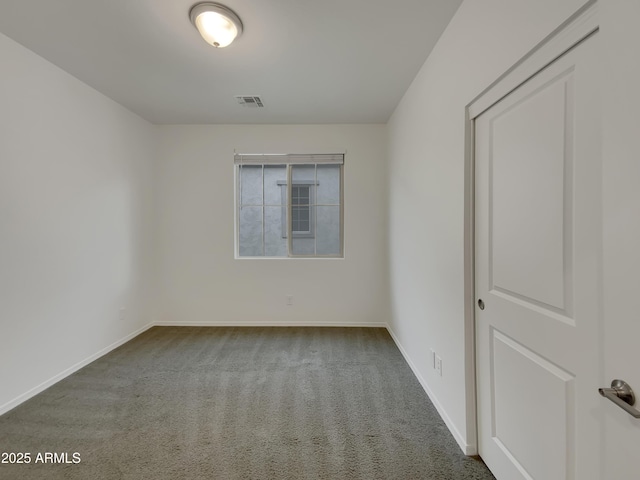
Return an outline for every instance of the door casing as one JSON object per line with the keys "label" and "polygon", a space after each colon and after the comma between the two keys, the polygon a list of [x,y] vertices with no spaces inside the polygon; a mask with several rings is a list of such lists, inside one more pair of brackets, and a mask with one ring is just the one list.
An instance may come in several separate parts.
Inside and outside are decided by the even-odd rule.
{"label": "door casing", "polygon": [[466,110],[464,185],[465,196],[464,201],[464,297],[465,333],[464,337],[465,357],[465,380],[466,432],[468,441],[465,451],[466,455],[478,455],[478,425],[476,387],[477,374],[476,369],[476,351],[475,306],[476,302],[475,283],[475,156],[475,118],[531,77],[599,29],[599,21],[597,0],[592,0],[579,9],[535,47],[492,83],[469,104]]}

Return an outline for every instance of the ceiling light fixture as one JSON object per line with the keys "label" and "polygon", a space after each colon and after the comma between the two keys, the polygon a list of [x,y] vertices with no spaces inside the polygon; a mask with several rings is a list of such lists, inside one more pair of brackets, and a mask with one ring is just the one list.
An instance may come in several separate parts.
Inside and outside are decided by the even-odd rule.
{"label": "ceiling light fixture", "polygon": [[217,3],[205,2],[194,5],[191,9],[189,15],[191,21],[207,43],[215,47],[225,47],[232,43],[234,39],[242,33],[243,29],[243,25],[237,14],[227,7]]}

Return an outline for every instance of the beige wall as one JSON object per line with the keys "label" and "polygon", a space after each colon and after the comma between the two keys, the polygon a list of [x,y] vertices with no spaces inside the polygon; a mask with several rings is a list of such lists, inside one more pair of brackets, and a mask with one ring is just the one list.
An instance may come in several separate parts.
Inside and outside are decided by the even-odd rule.
{"label": "beige wall", "polygon": [[110,346],[138,331],[149,322],[144,307],[149,294],[146,273],[150,260],[149,243],[151,196],[151,163],[153,159],[153,126],[3,35],[0,35],[0,56],[3,61],[0,81],[0,255],[0,413],[6,411]]}
{"label": "beige wall", "polygon": [[[161,322],[218,325],[276,324],[281,325],[385,325],[388,319],[388,287],[386,269],[386,138],[384,125],[241,125],[235,126],[158,126],[159,152],[156,183],[157,299],[156,319]],[[344,221],[345,259],[234,259],[234,150],[245,153],[319,153],[346,151],[344,171]],[[286,306],[286,295],[293,295],[293,306]]]}

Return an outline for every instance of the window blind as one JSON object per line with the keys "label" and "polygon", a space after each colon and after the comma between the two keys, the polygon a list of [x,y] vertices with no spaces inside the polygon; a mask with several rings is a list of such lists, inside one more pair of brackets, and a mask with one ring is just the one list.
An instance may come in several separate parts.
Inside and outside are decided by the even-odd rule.
{"label": "window blind", "polygon": [[335,164],[340,165],[344,164],[344,154],[234,154],[234,164],[238,165],[265,164],[279,165],[298,164]]}

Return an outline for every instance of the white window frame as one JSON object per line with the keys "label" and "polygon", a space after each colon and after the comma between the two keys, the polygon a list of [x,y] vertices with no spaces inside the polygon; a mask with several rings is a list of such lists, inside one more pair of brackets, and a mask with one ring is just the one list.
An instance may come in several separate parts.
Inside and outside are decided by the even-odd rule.
{"label": "white window frame", "polygon": [[[276,259],[299,258],[344,258],[344,154],[236,154],[234,156],[234,169],[236,190],[235,195],[235,213],[234,217],[235,225],[235,259]],[[283,229],[283,238],[287,237],[287,256],[264,256],[265,245],[264,238],[265,227],[264,222],[264,203],[261,205],[263,209],[262,222],[263,238],[262,242],[263,256],[240,256],[240,214],[242,194],[242,185],[240,171],[243,165],[263,167],[263,190],[264,188],[264,165],[285,165],[287,170],[287,182],[278,181],[278,185],[282,187],[286,184],[286,204],[282,206],[287,229]],[[315,238],[317,223],[315,208],[323,206],[339,206],[340,216],[340,250],[339,254],[321,255],[316,253],[309,255],[293,254],[293,238]],[[324,164],[340,165],[340,184],[339,205],[333,204],[316,204],[317,172],[315,180],[308,180],[292,181],[292,166],[303,165],[321,165]],[[291,196],[292,185],[310,185],[310,219],[312,223],[310,232],[292,232],[291,211],[292,211]],[[285,188],[282,189],[285,196]]]}

